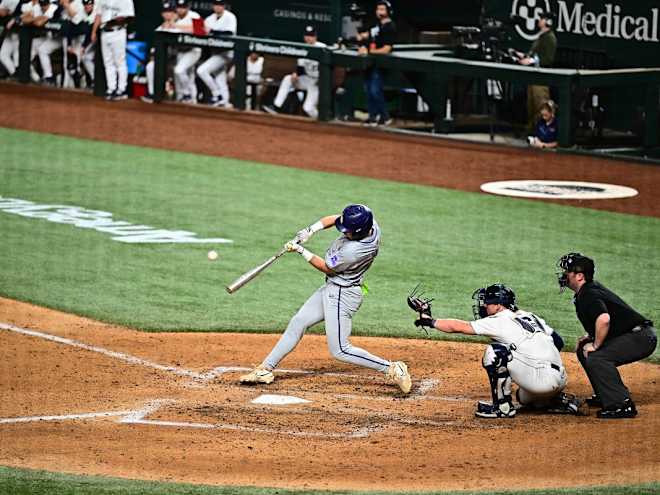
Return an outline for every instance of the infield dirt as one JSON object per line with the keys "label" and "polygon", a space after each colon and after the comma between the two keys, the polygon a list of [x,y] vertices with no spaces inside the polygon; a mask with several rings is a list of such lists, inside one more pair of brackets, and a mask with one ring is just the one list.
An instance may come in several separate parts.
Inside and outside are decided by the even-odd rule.
{"label": "infield dirt", "polygon": [[[488,398],[488,383],[480,362],[483,346],[446,342],[355,337],[354,342],[384,356],[408,361],[414,378],[413,394],[404,398],[379,374],[338,363],[329,356],[323,336],[309,335],[282,365],[295,372],[282,372],[271,386],[243,387],[236,383],[241,372],[217,367],[250,367],[262,358],[279,336],[273,335],[189,333],[142,333],[0,298],[0,321],[16,327],[0,330],[0,390],[4,391],[0,409],[0,464],[64,472],[212,484],[334,489],[422,490],[461,489],[495,489],[640,483],[660,479],[660,454],[657,447],[660,406],[657,392],[660,367],[641,362],[622,369],[641,413],[635,420],[606,422],[590,417],[521,414],[513,420],[478,420],[472,416],[476,400]],[[585,395],[591,391],[572,353],[563,355],[570,377],[569,392]],[[307,404],[288,406],[257,405],[251,402],[263,394],[291,395],[311,401]],[[15,421],[16,417],[67,416],[91,413],[117,413],[107,417]],[[45,339],[53,336],[69,339],[58,342]],[[41,332],[29,336],[19,329]]]}

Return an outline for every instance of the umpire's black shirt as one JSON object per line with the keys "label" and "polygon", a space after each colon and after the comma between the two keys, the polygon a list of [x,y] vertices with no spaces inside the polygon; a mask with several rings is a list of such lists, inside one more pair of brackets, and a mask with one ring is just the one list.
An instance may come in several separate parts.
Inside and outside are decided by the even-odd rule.
{"label": "umpire's black shirt", "polygon": [[585,283],[577,293],[574,299],[577,315],[585,330],[591,337],[595,338],[595,326],[596,320],[601,314],[608,313],[610,318],[609,330],[605,341],[629,332],[635,327],[649,321],[634,310],[618,296],[598,282],[593,281]]}

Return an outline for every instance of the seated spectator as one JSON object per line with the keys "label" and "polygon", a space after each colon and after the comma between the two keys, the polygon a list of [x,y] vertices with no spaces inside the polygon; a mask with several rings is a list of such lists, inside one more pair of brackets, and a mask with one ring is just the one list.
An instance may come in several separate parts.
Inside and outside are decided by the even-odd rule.
{"label": "seated spectator", "polygon": [[528,139],[531,146],[539,148],[556,148],[558,145],[558,125],[555,117],[558,107],[552,100],[549,100],[541,106],[540,113],[540,117],[537,122],[534,131],[534,136],[529,136]]}

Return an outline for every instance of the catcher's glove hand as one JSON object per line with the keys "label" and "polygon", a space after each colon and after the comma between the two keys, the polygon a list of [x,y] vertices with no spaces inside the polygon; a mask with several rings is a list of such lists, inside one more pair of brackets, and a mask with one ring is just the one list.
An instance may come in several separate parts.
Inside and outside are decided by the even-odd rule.
{"label": "catcher's glove hand", "polygon": [[415,323],[415,327],[420,327],[428,334],[426,327],[434,328],[431,303],[434,299],[423,298],[424,294],[420,290],[420,284],[418,284],[411,292],[407,298],[407,304],[413,311],[417,312],[419,316]]}

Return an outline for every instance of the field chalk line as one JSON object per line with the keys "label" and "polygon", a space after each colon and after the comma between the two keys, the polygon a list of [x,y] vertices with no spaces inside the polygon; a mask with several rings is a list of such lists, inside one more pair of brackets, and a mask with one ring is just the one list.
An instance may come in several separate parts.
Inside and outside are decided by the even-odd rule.
{"label": "field chalk line", "polygon": [[[219,366],[207,372],[202,373],[171,365],[165,365],[117,351],[113,351],[105,348],[88,344],[72,339],[62,337],[44,332],[26,329],[10,324],[0,322],[0,329],[24,335],[38,338],[94,352],[135,365],[139,365],[167,372],[205,382],[212,380],[225,373],[251,371],[253,368],[234,366]],[[278,369],[276,373],[293,374],[302,374],[362,378],[364,376],[337,372],[318,372],[306,370],[288,369]]]}
{"label": "field chalk line", "polygon": [[306,431],[283,430],[245,426],[235,424],[213,423],[201,423],[155,420],[150,420],[146,417],[166,405],[176,403],[174,399],[160,399],[148,402],[142,409],[58,415],[31,416],[7,418],[0,418],[0,424],[11,424],[50,421],[68,421],[115,417],[121,418],[116,422],[120,424],[199,429],[216,429],[263,434],[280,434],[290,436],[320,438],[344,438],[348,439],[359,438],[365,438],[371,433],[380,429],[376,427],[361,427],[345,433],[337,433]]}

